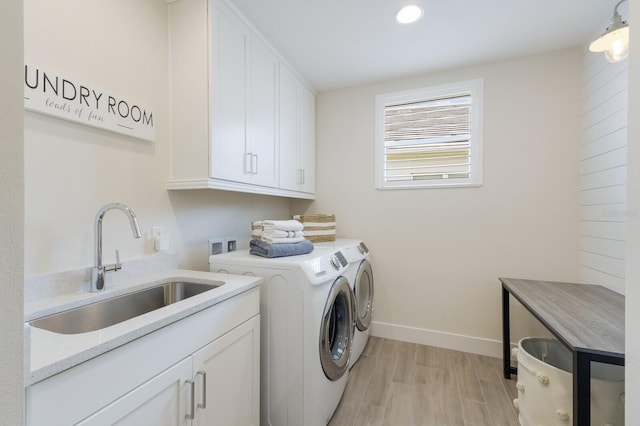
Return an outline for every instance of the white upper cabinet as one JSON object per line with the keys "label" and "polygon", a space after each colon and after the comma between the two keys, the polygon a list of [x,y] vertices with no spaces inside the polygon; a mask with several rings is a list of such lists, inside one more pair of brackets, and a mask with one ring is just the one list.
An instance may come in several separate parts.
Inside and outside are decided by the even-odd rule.
{"label": "white upper cabinet", "polygon": [[230,10],[215,3],[211,16],[211,42],[212,51],[210,88],[211,86],[211,143],[209,152],[211,169],[209,177],[241,182],[250,182],[251,172],[245,169],[245,153],[247,153],[247,128],[246,124],[248,91],[245,72],[248,67],[248,45],[251,37],[248,29]]}
{"label": "white upper cabinet", "polygon": [[315,193],[315,97],[292,73],[286,66],[281,65],[279,77],[280,91],[279,117],[280,143],[280,187],[291,190],[311,193]]}
{"label": "white upper cabinet", "polygon": [[277,127],[277,116],[278,88],[277,84],[279,63],[277,58],[264,43],[255,36],[251,38],[249,76],[249,100],[247,112],[247,150],[245,154],[245,167],[251,175],[251,183],[271,187],[278,187],[278,171],[277,167],[279,159]]}
{"label": "white upper cabinet", "polygon": [[[314,198],[315,176],[314,166],[315,148],[315,96],[297,76],[286,68],[285,61],[252,26],[235,7],[222,0],[177,0],[169,4],[171,99],[171,177],[167,185],[167,189],[185,189],[208,188],[310,199]],[[280,88],[283,78],[283,69],[287,74],[286,84],[295,84],[295,94]],[[287,118],[282,118],[284,101]]]}

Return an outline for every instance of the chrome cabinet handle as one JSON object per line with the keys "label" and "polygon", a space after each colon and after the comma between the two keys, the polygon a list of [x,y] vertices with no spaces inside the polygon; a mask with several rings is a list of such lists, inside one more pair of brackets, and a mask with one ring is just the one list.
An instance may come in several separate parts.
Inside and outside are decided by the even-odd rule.
{"label": "chrome cabinet handle", "polygon": [[201,375],[202,377],[203,385],[202,389],[203,389],[202,396],[202,400],[199,404],[198,402],[197,408],[201,408],[204,409],[206,408],[206,401],[207,399],[206,394],[207,390],[206,373],[206,372],[201,370],[197,372],[197,375]]}
{"label": "chrome cabinet handle", "polygon": [[190,384],[191,398],[191,402],[190,404],[191,410],[190,414],[186,414],[185,418],[192,421],[195,417],[195,382],[192,380],[187,380],[186,383]]}
{"label": "chrome cabinet handle", "polygon": [[251,153],[246,153],[245,156],[245,173],[249,174],[253,174],[253,154]]}
{"label": "chrome cabinet handle", "polygon": [[297,169],[298,171],[298,184],[304,184],[305,176],[304,169]]}

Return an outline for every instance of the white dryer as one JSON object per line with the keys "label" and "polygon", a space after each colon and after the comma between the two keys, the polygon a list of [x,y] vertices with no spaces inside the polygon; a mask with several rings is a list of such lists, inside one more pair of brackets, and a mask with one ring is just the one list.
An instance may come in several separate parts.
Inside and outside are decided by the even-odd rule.
{"label": "white dryer", "polygon": [[338,405],[346,387],[353,332],[353,295],[348,280],[342,275],[346,272],[348,263],[338,249],[326,247],[316,247],[311,254],[270,259],[252,255],[247,251],[239,251],[210,257],[210,271],[263,277],[264,281],[261,287],[261,424],[275,426],[326,426]]}
{"label": "white dryer", "polygon": [[356,363],[364,351],[369,337],[370,332],[369,327],[372,319],[374,296],[374,285],[372,264],[369,261],[369,250],[365,243],[361,240],[351,239],[337,239],[333,242],[319,243],[323,247],[332,247],[341,251],[348,262],[348,267],[345,274],[351,285],[354,296],[355,313],[354,318],[355,319],[353,344],[349,367],[350,368]]}

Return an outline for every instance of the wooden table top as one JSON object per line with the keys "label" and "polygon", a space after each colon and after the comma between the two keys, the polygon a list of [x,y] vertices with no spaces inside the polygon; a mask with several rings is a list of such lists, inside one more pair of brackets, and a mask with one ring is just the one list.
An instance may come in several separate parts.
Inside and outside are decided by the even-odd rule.
{"label": "wooden table top", "polygon": [[521,303],[559,339],[572,350],[582,352],[624,359],[625,343],[625,296],[598,285],[506,278],[500,278],[504,288]]}

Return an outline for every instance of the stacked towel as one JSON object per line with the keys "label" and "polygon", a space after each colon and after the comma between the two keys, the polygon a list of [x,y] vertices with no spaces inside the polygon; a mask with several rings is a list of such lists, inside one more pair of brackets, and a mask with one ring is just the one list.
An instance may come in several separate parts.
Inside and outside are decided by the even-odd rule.
{"label": "stacked towel", "polygon": [[252,224],[252,240],[261,240],[273,244],[290,244],[304,241],[303,225],[299,222],[295,220],[264,220],[262,221],[254,221]]}
{"label": "stacked towel", "polygon": [[280,244],[274,244],[259,240],[250,240],[250,254],[256,255],[268,258],[290,256],[306,254],[312,252],[314,248],[313,244],[303,238],[302,241],[296,243]]}
{"label": "stacked towel", "polygon": [[306,239],[314,243],[335,241],[336,233],[336,224],[335,215],[315,214],[305,214],[301,215],[297,215],[293,216],[293,219],[299,221],[303,225],[304,235]]}

